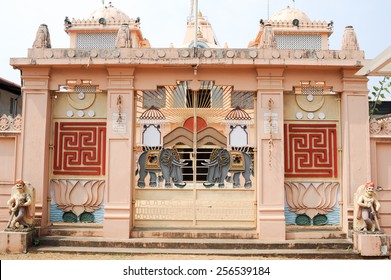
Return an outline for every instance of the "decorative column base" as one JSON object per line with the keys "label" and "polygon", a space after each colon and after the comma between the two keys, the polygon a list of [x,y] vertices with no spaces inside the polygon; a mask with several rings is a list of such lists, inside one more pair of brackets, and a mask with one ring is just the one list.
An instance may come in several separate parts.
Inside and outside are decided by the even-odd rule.
{"label": "decorative column base", "polygon": [[361,256],[369,256],[373,257],[378,256],[383,256],[385,257],[390,256],[391,250],[391,235],[387,235],[382,233],[371,233],[353,232],[353,236],[354,248],[360,252]]}
{"label": "decorative column base", "polygon": [[284,209],[277,208],[271,207],[263,207],[258,210],[259,212],[258,219],[259,239],[264,240],[286,240],[286,229]]}
{"label": "decorative column base", "polygon": [[104,220],[103,233],[105,238],[112,238],[129,239],[131,230],[132,222],[131,209],[124,207],[114,206],[106,206],[105,209]]}
{"label": "decorative column base", "polygon": [[1,231],[0,234],[0,253],[11,253],[16,254],[27,253],[28,251],[28,247],[30,247],[33,243],[33,241],[36,235],[36,231],[35,229],[24,232],[10,231]]}

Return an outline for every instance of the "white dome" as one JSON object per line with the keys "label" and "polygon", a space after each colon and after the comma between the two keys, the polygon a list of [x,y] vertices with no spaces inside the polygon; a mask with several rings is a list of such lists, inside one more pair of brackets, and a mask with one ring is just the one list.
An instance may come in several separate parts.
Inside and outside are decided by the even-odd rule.
{"label": "white dome", "polygon": [[111,7],[104,7],[97,10],[90,15],[89,19],[94,20],[98,20],[101,18],[103,18],[110,21],[128,21],[131,19],[127,15],[118,9],[110,6]]}
{"label": "white dome", "polygon": [[288,7],[280,11],[273,15],[270,19],[272,21],[286,21],[290,22],[294,20],[294,19],[298,19],[301,22],[311,22],[311,19],[303,12],[297,9],[293,8],[290,8],[288,5]]}

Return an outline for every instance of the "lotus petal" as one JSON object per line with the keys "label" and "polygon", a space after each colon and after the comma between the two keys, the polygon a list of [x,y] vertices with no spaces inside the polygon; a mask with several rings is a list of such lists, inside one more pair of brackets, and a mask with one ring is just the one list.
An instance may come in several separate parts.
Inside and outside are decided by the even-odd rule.
{"label": "lotus petal", "polygon": [[52,180],[51,183],[52,183],[53,197],[54,202],[59,206],[64,204],[63,203],[61,199],[61,186],[59,181],[57,180]]}
{"label": "lotus petal", "polygon": [[295,212],[298,214],[302,214],[306,213],[306,210],[308,209],[300,209]]}
{"label": "lotus petal", "polygon": [[99,206],[101,205],[104,199],[105,182],[106,181],[99,181],[98,192],[97,200],[94,205]]}
{"label": "lotus petal", "polygon": [[[286,198],[287,204],[291,207],[291,211],[294,211],[293,208],[297,208],[298,204],[296,203],[295,202],[295,198],[297,201],[298,196],[296,196],[295,195],[294,189],[296,189],[297,190],[295,186],[287,183],[284,184],[285,188]],[[297,195],[298,195],[298,192],[296,192]]]}
{"label": "lotus petal", "polygon": [[299,202],[300,190],[298,186],[293,183],[291,183],[290,186],[292,193],[292,202],[295,206],[295,208],[302,208],[302,207]]}
{"label": "lotus petal", "polygon": [[330,200],[329,205],[328,203],[327,207],[332,207],[330,208],[334,207],[337,202],[337,198],[338,198],[337,196],[339,188],[339,183],[333,183],[331,187]]}
{"label": "lotus petal", "polygon": [[69,199],[72,205],[82,205],[88,200],[88,196],[86,191],[84,187],[79,180],[74,186],[69,193]]}
{"label": "lotus petal", "polygon": [[327,197],[323,194],[325,194],[325,189],[327,188],[325,184],[324,183],[320,183],[317,187],[317,190],[318,192],[321,196],[321,201],[319,205],[319,207],[321,207],[327,203]]}
{"label": "lotus petal", "polygon": [[79,216],[81,216],[79,215],[83,213],[85,209],[84,207],[79,205],[76,205],[72,207],[72,211],[75,215]]}
{"label": "lotus petal", "polygon": [[104,185],[105,181],[101,180],[102,181],[98,181],[94,182],[92,189],[93,191],[93,199],[89,205],[89,206],[93,207],[94,206],[98,206],[102,203],[104,196]]}
{"label": "lotus petal", "polygon": [[304,202],[303,203],[303,198],[307,189],[304,185],[305,184],[299,183],[298,182],[298,186],[299,192],[297,201],[298,203],[300,208],[307,208],[307,204],[306,206]]}
{"label": "lotus petal", "polygon": [[85,212],[87,212],[91,213],[95,211],[95,209],[91,207],[87,206],[85,208]]}
{"label": "lotus petal", "polygon": [[68,205],[72,204],[72,202],[70,198],[70,196],[69,198],[71,192],[74,187],[74,183],[73,185],[72,182],[68,180],[66,180],[66,187],[65,200],[65,204]]}
{"label": "lotus petal", "polygon": [[92,201],[93,197],[92,190],[92,181],[87,181],[84,185],[86,191],[88,196],[88,200],[86,201],[84,205],[90,205]]}
{"label": "lotus petal", "polygon": [[322,209],[318,208],[317,210],[319,214],[327,215],[325,214],[329,213],[325,210],[327,209]]}
{"label": "lotus petal", "polygon": [[311,208],[317,208],[321,202],[322,201],[322,197],[312,183],[310,185],[305,192],[303,197],[302,200],[303,203],[306,207]]}
{"label": "lotus petal", "polygon": [[315,208],[311,208],[307,209],[305,213],[312,219],[314,219],[312,218],[318,214],[318,210]]}
{"label": "lotus petal", "polygon": [[59,184],[60,200],[61,204],[64,205],[68,205],[66,197],[67,187],[66,182],[63,180],[58,180]]}

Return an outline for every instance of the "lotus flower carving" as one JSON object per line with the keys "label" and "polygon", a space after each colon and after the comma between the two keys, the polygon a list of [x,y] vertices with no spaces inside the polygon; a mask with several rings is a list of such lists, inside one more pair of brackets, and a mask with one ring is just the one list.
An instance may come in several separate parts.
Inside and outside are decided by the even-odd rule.
{"label": "lotus flower carving", "polygon": [[84,212],[87,212],[91,213],[100,208],[103,201],[104,195],[105,181],[101,180],[95,181],[80,181],[60,180],[53,180],[52,183],[53,189],[53,193],[52,197],[58,208],[63,210],[65,212],[73,212],[77,217]]}
{"label": "lotus flower carving", "polygon": [[333,211],[333,207],[337,202],[338,197],[339,183],[334,182],[330,183],[320,183],[316,188],[312,182],[307,188],[303,183],[285,183],[286,200],[289,206],[291,211],[296,212],[296,214],[305,214],[312,219],[319,214],[325,215],[329,212]]}

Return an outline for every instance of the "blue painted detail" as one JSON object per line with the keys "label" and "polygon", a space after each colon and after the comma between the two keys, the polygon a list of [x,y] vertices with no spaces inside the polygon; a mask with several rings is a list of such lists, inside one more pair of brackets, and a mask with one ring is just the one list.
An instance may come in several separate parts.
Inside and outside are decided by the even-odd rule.
{"label": "blue painted detail", "polygon": [[[63,222],[63,217],[64,211],[63,211],[60,209],[58,209],[56,204],[50,204],[50,222],[54,222],[58,223],[59,222]],[[101,205],[101,208],[93,212],[94,218],[95,216],[94,223],[103,223],[104,218],[104,205]]]}
{"label": "blue painted detail", "polygon": [[[334,206],[333,209],[333,211],[327,213],[329,214],[326,215],[327,219],[327,224],[325,225],[340,225],[340,207],[338,206]],[[290,211],[290,209],[287,205],[285,208],[285,215],[286,225],[295,225],[296,223],[297,214],[294,212]]]}
{"label": "blue painted detail", "polygon": [[51,204],[50,207],[50,222],[63,222],[62,217],[64,213],[65,212],[57,208],[56,204]]}

